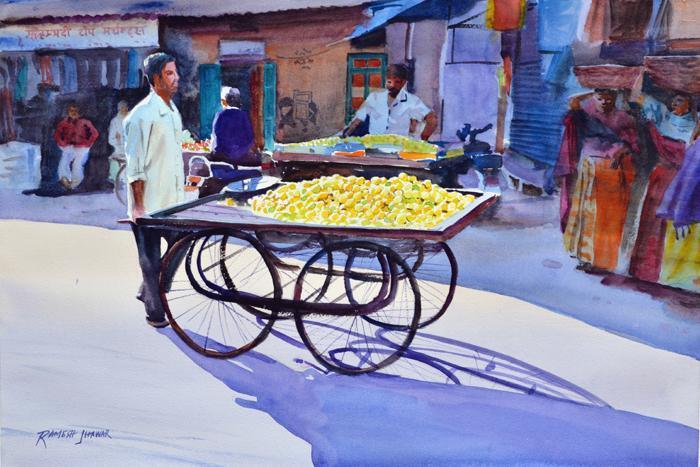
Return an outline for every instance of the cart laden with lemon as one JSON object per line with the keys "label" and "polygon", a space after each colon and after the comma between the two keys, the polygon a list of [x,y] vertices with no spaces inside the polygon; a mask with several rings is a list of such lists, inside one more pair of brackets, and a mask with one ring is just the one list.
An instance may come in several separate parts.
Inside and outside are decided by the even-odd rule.
{"label": "cart laden with lemon", "polygon": [[368,178],[375,176],[393,177],[403,172],[422,180],[429,180],[443,187],[460,188],[458,174],[466,174],[472,165],[472,160],[464,155],[462,147],[446,150],[434,144],[399,135],[379,134],[347,138],[333,137],[323,138],[299,143],[277,144],[272,157],[282,179],[286,181],[299,181],[337,174],[346,176],[353,175]]}
{"label": "cart laden with lemon", "polygon": [[292,319],[303,342],[319,363],[331,370],[346,374],[368,373],[391,364],[405,352],[419,328],[431,324],[446,312],[455,291],[459,266],[446,241],[456,235],[496,201],[497,195],[474,190],[449,190],[404,173],[392,178],[372,178],[331,176],[289,184],[267,176],[256,182],[256,191],[228,191],[140,217],[136,222],[145,228],[181,231],[183,236],[164,256],[160,278],[160,298],[173,330],[194,350],[210,357],[232,358],[253,348],[264,340],[277,320]]}

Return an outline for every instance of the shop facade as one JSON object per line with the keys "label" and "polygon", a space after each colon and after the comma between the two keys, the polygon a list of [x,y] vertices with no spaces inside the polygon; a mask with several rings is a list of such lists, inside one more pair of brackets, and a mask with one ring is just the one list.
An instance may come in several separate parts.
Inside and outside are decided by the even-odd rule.
{"label": "shop facade", "polygon": [[163,20],[162,47],[176,55],[181,71],[181,98],[189,104],[190,112],[184,115],[185,125],[201,138],[210,137],[212,119],[219,108],[219,90],[222,85],[240,88],[244,105],[250,113],[258,146],[269,146],[275,142],[294,142],[332,135],[340,131],[369,92],[383,88],[387,59],[383,33],[361,43],[343,40],[364,17],[362,7],[348,7],[207,18],[168,18]]}
{"label": "shop facade", "polygon": [[10,118],[4,118],[0,131],[5,137],[41,146],[41,172],[43,185],[55,183],[57,166],[60,152],[52,137],[56,124],[65,114],[68,103],[75,102],[78,106],[82,116],[92,121],[100,135],[91,149],[86,172],[85,189],[98,189],[106,177],[111,149],[107,142],[109,122],[116,113],[118,101],[124,99],[132,106],[146,93],[141,66],[143,58],[159,44],[158,19],[146,16],[125,18],[114,17],[72,18],[48,21],[28,20],[0,27],[0,41],[2,48],[0,55],[0,75],[3,79],[3,98],[12,105],[2,107]]}

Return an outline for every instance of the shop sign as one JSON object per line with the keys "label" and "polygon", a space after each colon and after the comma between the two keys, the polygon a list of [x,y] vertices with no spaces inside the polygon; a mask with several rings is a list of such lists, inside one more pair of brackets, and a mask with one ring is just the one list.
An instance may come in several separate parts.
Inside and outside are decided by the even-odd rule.
{"label": "shop sign", "polygon": [[39,49],[87,49],[107,47],[124,48],[152,47],[158,45],[158,20],[140,19],[102,21],[96,22],[69,22],[23,25],[13,25],[0,27],[0,51],[27,51]]}

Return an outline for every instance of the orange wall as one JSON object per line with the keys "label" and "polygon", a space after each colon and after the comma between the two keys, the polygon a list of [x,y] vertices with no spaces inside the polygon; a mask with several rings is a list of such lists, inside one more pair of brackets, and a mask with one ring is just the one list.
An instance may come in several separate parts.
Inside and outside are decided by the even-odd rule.
{"label": "orange wall", "polygon": [[[278,67],[277,84],[277,101],[286,98],[294,99],[296,93],[299,100],[310,93],[311,100],[318,110],[312,119],[294,118],[294,127],[288,124],[279,125],[282,109],[277,105],[278,128],[276,140],[281,142],[300,141],[332,135],[344,127],[347,68],[347,54],[355,52],[385,52],[384,47],[372,47],[359,50],[352,47],[348,41],[341,41],[358,24],[366,19],[359,8],[315,10],[311,12],[261,15],[250,18],[248,23],[239,20],[233,25],[222,20],[209,20],[208,24],[179,25],[176,30],[191,37],[191,55],[196,64],[217,63],[219,59],[219,40],[245,40],[264,41],[267,59],[275,61]],[[248,29],[230,32],[231,28]],[[296,112],[291,115],[301,116],[304,112]],[[288,112],[293,108],[287,107],[283,111]],[[288,114],[285,122],[291,123]]]}

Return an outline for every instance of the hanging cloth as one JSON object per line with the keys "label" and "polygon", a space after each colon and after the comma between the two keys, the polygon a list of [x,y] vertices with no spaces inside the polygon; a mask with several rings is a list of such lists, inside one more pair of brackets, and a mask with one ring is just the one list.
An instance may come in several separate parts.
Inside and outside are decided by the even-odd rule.
{"label": "hanging cloth", "polygon": [[14,89],[14,101],[22,101],[26,98],[27,92],[27,85],[28,63],[26,57],[20,57],[18,60],[18,66],[17,77]]}
{"label": "hanging cloth", "polygon": [[486,27],[498,31],[503,31],[522,28],[524,24],[525,20],[527,3],[526,0],[488,0],[486,14]]}
{"label": "hanging cloth", "polygon": [[52,83],[60,86],[62,85],[60,68],[59,61],[58,57],[52,56],[50,61],[51,73],[51,77]]}
{"label": "hanging cloth", "polygon": [[15,138],[14,122],[12,106],[12,93],[8,87],[3,87],[0,91],[0,145]]}
{"label": "hanging cloth", "polygon": [[77,69],[77,64],[75,58],[70,56],[66,56],[63,58],[65,81],[63,85],[64,92],[70,93],[77,92],[78,88]]}
{"label": "hanging cloth", "polygon": [[138,54],[135,49],[130,49],[128,52],[127,83],[127,88],[136,88],[140,87],[139,67],[139,63]]}
{"label": "hanging cloth", "polygon": [[52,67],[51,60],[51,56],[41,56],[39,60],[40,62],[40,66],[41,82],[44,83],[53,84]]}

